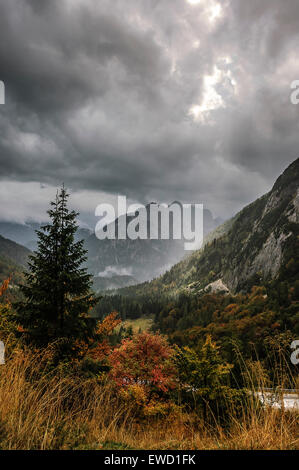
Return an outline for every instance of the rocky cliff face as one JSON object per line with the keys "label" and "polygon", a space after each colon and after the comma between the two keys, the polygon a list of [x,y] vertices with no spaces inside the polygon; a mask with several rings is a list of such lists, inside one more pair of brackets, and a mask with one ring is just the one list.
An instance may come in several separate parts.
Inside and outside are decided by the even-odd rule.
{"label": "rocky cliff face", "polygon": [[[231,292],[247,291],[253,285],[262,280],[274,279],[282,265],[292,257],[296,257],[299,233],[299,159],[296,159],[277,180],[271,191],[245,208],[232,219],[219,227],[207,237],[204,247],[173,267],[163,276],[144,287],[150,290],[153,285],[170,294],[186,289],[190,292],[200,292],[208,286],[221,281]],[[295,259],[295,263],[299,261]]]}
{"label": "rocky cliff face", "polygon": [[284,260],[284,254],[288,246],[293,243],[298,229],[299,213],[299,199],[298,195],[299,177],[299,158],[278,178],[270,192],[243,210],[237,217],[230,231],[227,236],[232,249],[230,250],[231,263],[223,267],[222,274],[224,279],[231,289],[238,290],[252,277],[259,275],[266,279],[272,278],[276,276]]}

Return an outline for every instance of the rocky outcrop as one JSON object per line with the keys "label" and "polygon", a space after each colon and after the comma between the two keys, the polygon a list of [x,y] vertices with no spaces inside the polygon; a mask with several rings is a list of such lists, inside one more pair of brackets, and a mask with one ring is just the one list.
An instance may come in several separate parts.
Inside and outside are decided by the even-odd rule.
{"label": "rocky outcrop", "polygon": [[207,285],[202,291],[208,292],[211,293],[216,293],[220,292],[222,293],[229,294],[230,292],[228,288],[221,279],[219,279]]}

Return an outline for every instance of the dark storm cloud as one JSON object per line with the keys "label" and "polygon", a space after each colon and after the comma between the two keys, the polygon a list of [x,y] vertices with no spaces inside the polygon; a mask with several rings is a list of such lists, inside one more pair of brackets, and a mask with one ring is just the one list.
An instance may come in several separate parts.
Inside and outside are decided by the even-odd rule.
{"label": "dark storm cloud", "polygon": [[290,103],[290,83],[298,77],[299,5],[297,0],[253,0],[246,2],[242,0],[203,0],[194,6],[186,0],[83,0],[3,0],[0,5],[0,78],[6,84],[6,105],[0,107],[0,157],[2,185],[18,181],[32,185],[32,192],[36,190],[35,181],[57,186],[63,181],[76,192],[101,191],[124,194],[136,200],[180,200],[202,202],[218,214],[227,216],[269,189],[274,179],[298,154],[298,108]]}

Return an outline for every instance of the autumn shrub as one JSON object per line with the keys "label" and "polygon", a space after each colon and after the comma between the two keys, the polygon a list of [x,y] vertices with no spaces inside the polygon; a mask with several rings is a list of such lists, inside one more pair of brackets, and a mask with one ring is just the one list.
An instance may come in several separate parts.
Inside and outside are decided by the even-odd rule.
{"label": "autumn shrub", "polygon": [[187,347],[181,349],[177,347],[176,363],[179,374],[180,388],[180,393],[182,402],[188,409],[193,410],[200,414],[204,420],[223,420],[228,414],[228,410],[234,409],[236,411],[241,407],[246,395],[246,391],[233,388],[230,384],[230,375],[233,365],[226,363],[223,359],[220,354],[219,348],[208,334],[205,342],[201,348],[194,349]]}
{"label": "autumn shrub", "polygon": [[87,352],[87,356],[97,361],[101,361],[105,362],[112,350],[111,343],[110,345],[109,339],[113,333],[115,329],[121,322],[121,320],[118,315],[118,312],[114,311],[107,315],[101,322],[97,322],[94,338],[94,341],[90,345]]}
{"label": "autumn shrub", "polygon": [[122,341],[121,345],[113,350],[109,357],[111,369],[109,375],[118,390],[120,396],[125,400],[135,405],[136,409],[140,415],[147,416],[158,414],[164,414],[174,411],[175,406],[174,403],[170,403],[170,392],[174,390],[177,386],[177,372],[174,363],[175,351],[168,343],[166,338],[157,333],[142,332]]}

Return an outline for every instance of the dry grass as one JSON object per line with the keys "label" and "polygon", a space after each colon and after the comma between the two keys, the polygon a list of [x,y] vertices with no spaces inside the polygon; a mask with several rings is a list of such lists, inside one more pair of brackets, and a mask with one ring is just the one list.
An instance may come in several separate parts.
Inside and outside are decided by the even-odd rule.
{"label": "dry grass", "polygon": [[94,380],[83,379],[74,374],[68,376],[62,368],[47,373],[48,360],[51,354],[49,350],[41,354],[20,351],[15,351],[5,365],[0,367],[0,449],[126,449],[130,448],[137,449],[299,449],[299,430],[298,413],[288,413],[282,410],[269,409],[265,410],[257,407],[252,397],[248,398],[248,407],[241,418],[236,419],[233,410],[230,417],[230,426],[225,430],[216,424],[210,428],[206,427],[194,416],[181,413],[162,418],[151,418],[138,422],[131,407],[119,400],[109,384],[101,384]]}

